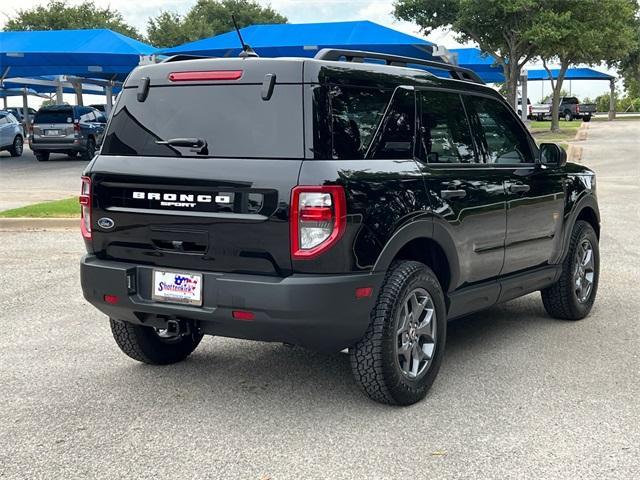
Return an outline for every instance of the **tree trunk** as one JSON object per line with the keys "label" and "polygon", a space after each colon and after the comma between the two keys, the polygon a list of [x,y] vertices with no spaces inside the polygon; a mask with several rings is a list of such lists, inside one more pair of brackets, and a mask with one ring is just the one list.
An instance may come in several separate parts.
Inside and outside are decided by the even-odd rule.
{"label": "tree trunk", "polygon": [[554,82],[552,78],[551,71],[545,62],[543,62],[545,70],[547,71],[551,80],[552,90],[552,94],[551,125],[550,130],[555,132],[560,130],[559,125],[559,114],[560,96],[563,82],[569,65],[569,61],[562,61],[560,70],[558,74],[558,78]]}
{"label": "tree trunk", "polygon": [[520,69],[516,61],[508,61],[510,62],[503,65],[503,71],[505,79],[506,95],[507,102],[517,111],[518,106],[517,103],[517,91],[518,81],[520,73]]}

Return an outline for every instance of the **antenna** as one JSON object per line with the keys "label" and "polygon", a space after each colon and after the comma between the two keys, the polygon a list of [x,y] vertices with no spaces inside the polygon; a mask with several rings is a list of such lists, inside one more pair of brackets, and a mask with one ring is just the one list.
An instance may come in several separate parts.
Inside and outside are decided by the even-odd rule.
{"label": "antenna", "polygon": [[254,57],[258,57],[258,54],[253,50],[251,46],[245,43],[241,34],[240,29],[239,29],[234,15],[232,14],[231,16],[233,24],[242,46],[242,52],[238,55],[242,58]]}

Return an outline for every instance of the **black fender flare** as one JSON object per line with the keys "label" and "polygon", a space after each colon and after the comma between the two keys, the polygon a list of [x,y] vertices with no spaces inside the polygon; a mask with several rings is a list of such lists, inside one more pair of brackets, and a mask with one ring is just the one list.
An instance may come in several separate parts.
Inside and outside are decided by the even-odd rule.
{"label": "black fender flare", "polygon": [[452,237],[445,225],[433,218],[415,220],[399,228],[391,237],[386,244],[376,261],[373,268],[373,272],[377,273],[387,271],[393,260],[404,246],[410,242],[417,239],[428,239],[437,243],[444,252],[449,266],[450,279],[449,286],[449,292],[459,284],[460,268],[459,257]]}
{"label": "black fender flare", "polygon": [[567,255],[572,232],[579,215],[586,208],[591,208],[595,213],[599,225],[600,223],[600,214],[596,198],[591,194],[585,194],[574,205],[565,223],[564,229],[562,233],[562,246],[560,258],[558,259],[557,263],[562,263]]}

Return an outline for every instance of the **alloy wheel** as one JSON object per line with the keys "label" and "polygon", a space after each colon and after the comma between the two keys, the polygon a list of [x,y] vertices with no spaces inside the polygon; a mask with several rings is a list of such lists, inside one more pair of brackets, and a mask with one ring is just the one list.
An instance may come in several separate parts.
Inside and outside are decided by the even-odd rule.
{"label": "alloy wheel", "polygon": [[576,251],[574,262],[575,263],[574,272],[574,284],[576,296],[579,302],[584,303],[588,301],[593,290],[595,274],[595,264],[593,247],[591,243],[588,239],[583,239]]}
{"label": "alloy wheel", "polygon": [[435,352],[436,334],[436,312],[433,300],[427,291],[422,288],[416,288],[407,295],[399,311],[398,316],[396,339],[396,357],[403,375],[412,380],[416,379],[424,375],[428,369]]}

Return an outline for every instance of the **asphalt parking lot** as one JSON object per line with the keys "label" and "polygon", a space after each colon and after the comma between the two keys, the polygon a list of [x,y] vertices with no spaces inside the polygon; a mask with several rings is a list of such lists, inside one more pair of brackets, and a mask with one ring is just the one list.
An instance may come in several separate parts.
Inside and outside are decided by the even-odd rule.
{"label": "asphalt parking lot", "polygon": [[63,199],[79,194],[81,173],[88,162],[82,160],[78,157],[72,158],[62,154],[52,154],[49,162],[38,162],[26,145],[22,157],[13,158],[6,152],[0,152],[0,211],[19,207],[33,203]]}
{"label": "asphalt parking lot", "polygon": [[[603,222],[601,243],[602,269],[598,299],[590,317],[576,324],[547,318],[537,293],[450,324],[445,362],[427,400],[406,409],[376,405],[359,392],[351,379],[347,355],[319,354],[277,345],[208,337],[186,362],[165,368],[140,365],[121,354],[112,339],[106,319],[83,300],[79,287],[78,260],[84,249],[78,232],[0,232],[0,366],[0,478],[187,478],[266,479],[529,478],[533,479],[640,478],[640,257],[637,246],[640,235],[640,122],[592,123],[582,161],[598,172],[598,186]],[[14,185],[29,185],[16,168]],[[76,160],[61,168],[81,168]]]}

